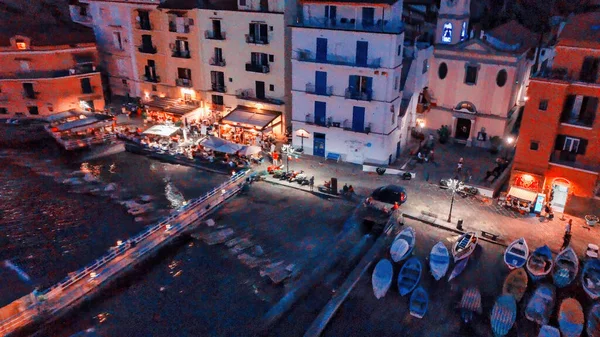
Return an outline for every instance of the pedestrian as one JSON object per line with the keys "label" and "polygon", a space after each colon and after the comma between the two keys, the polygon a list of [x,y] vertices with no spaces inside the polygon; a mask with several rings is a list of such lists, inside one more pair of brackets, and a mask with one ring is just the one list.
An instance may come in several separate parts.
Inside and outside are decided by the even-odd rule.
{"label": "pedestrian", "polygon": [[314,176],[310,176],[312,177],[309,180],[309,185],[310,191],[313,191],[314,185]]}
{"label": "pedestrian", "polygon": [[431,163],[435,163],[434,160],[434,150],[432,149],[431,148],[429,156],[429,160]]}
{"label": "pedestrian", "polygon": [[565,249],[569,246],[571,238],[571,234],[566,232],[565,233],[563,237],[563,243],[560,250],[562,250],[561,251]]}
{"label": "pedestrian", "polygon": [[342,190],[344,195],[346,195],[348,192],[349,187],[348,186],[346,183],[345,185],[344,185]]}
{"label": "pedestrian", "polygon": [[271,144],[270,148],[270,152],[273,153],[274,153],[276,148],[275,144]]}
{"label": "pedestrian", "polygon": [[565,234],[571,235],[572,221],[572,219],[569,219],[565,229]]}

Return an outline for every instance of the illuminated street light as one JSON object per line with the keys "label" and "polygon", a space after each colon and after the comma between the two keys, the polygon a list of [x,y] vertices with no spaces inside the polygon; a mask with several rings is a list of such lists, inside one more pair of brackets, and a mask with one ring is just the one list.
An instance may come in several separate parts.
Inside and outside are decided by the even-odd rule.
{"label": "illuminated street light", "polygon": [[90,274],[90,278],[93,279],[97,277],[97,273],[95,272],[91,272]]}
{"label": "illuminated street light", "polygon": [[459,179],[448,179],[449,183],[448,187],[452,192],[451,203],[447,222],[451,222],[451,219],[453,206],[455,195],[459,188],[463,186],[463,182],[458,180]]}
{"label": "illuminated street light", "polygon": [[509,136],[506,140],[507,144],[511,145],[514,141],[514,138]]}

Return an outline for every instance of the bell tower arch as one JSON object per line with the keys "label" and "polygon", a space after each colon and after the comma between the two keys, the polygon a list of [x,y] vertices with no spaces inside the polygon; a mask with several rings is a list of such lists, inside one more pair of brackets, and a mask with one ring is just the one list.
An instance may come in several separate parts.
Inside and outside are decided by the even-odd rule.
{"label": "bell tower arch", "polygon": [[438,15],[436,30],[436,38],[435,43],[438,44],[454,45],[468,38],[468,30],[470,14],[470,0],[441,0],[440,9]]}

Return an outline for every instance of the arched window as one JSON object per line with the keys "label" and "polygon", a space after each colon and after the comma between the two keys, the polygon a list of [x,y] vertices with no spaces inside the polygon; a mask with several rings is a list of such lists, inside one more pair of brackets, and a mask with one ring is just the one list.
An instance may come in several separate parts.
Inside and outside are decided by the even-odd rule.
{"label": "arched window", "polygon": [[448,68],[446,63],[442,62],[439,66],[438,70],[438,74],[439,78],[443,80],[447,75],[448,71]]}
{"label": "arched window", "polygon": [[443,25],[441,41],[443,43],[451,43],[452,41],[452,33],[453,27],[452,23],[448,22]]}
{"label": "arched window", "polygon": [[463,101],[459,103],[458,103],[454,110],[466,110],[471,113],[473,113],[473,114],[477,112],[475,107],[471,102]]}
{"label": "arched window", "polygon": [[507,80],[507,71],[504,69],[503,69],[499,71],[497,75],[496,82],[499,87],[503,87],[506,84]]}

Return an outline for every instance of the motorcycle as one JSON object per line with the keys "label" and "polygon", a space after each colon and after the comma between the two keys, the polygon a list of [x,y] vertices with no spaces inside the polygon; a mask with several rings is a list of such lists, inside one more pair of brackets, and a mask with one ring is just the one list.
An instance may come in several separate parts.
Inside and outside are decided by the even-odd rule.
{"label": "motorcycle", "polygon": [[295,180],[298,184],[303,185],[308,185],[309,183],[309,179],[307,175],[307,174],[302,171],[296,176]]}
{"label": "motorcycle", "polygon": [[286,174],[287,173],[283,170],[275,170],[273,173],[273,178],[275,178],[280,179],[282,175]]}
{"label": "motorcycle", "polygon": [[287,180],[290,182],[294,182],[296,178],[299,174],[303,173],[303,171],[292,171],[290,175],[289,175]]}
{"label": "motorcycle", "polygon": [[283,169],[284,165],[272,165],[267,167],[267,171],[269,174],[273,174],[277,171]]}

